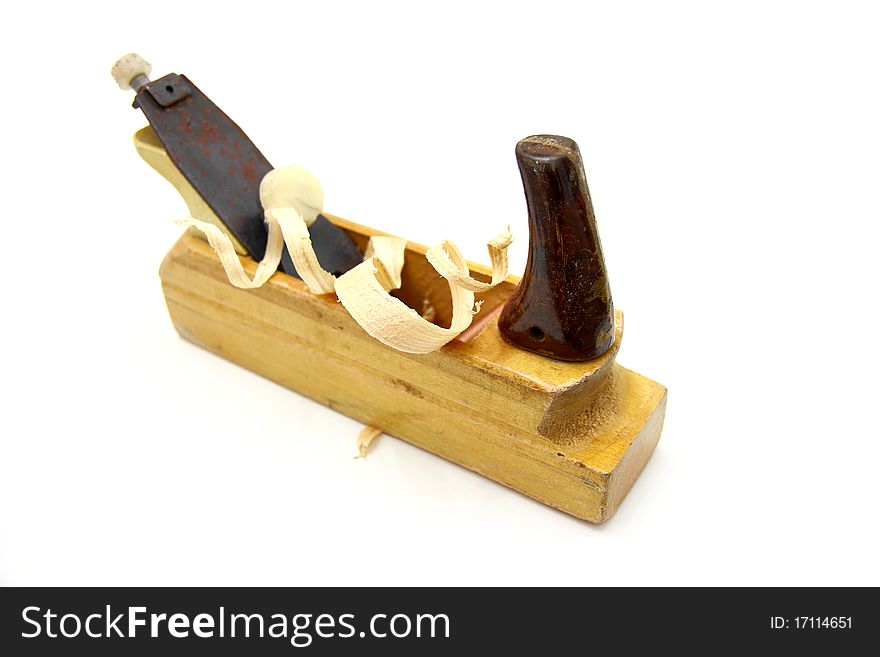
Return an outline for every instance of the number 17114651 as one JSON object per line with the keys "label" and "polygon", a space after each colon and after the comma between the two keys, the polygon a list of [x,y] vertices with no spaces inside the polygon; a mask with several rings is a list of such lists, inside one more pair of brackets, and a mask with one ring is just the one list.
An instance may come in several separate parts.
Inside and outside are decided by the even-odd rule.
{"label": "number 17114651", "polygon": [[803,616],[788,618],[777,616],[771,617],[770,625],[772,629],[785,629],[789,628],[800,629],[852,629],[852,617],[838,616],[840,617],[817,617]]}

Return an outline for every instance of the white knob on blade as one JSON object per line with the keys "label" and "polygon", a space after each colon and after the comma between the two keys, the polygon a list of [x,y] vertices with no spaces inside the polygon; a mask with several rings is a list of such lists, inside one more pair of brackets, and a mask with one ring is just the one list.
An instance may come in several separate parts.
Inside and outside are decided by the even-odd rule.
{"label": "white knob on blade", "polygon": [[126,90],[130,88],[132,81],[141,76],[148,78],[153,67],[149,63],[136,53],[129,53],[118,60],[113,66],[111,70],[111,74],[121,89]]}

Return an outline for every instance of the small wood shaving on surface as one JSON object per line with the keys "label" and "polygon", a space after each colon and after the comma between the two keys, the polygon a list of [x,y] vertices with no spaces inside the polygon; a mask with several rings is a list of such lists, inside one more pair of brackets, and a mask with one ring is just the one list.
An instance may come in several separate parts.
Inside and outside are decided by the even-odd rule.
{"label": "small wood shaving on surface", "polygon": [[383,433],[381,430],[376,428],[367,426],[359,433],[356,444],[359,454],[353,458],[358,459],[365,459],[372,444],[378,436]]}

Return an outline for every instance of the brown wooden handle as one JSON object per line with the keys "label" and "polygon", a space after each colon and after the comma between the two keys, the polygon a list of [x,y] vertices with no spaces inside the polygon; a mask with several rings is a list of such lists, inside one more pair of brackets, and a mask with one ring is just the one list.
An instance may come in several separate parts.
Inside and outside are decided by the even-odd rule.
{"label": "brown wooden handle", "polygon": [[530,240],[528,258],[523,278],[507,302],[497,321],[502,336],[515,346],[560,360],[581,361],[598,357],[610,348],[614,339],[614,310],[594,214],[579,149],[573,140],[561,136],[539,135],[521,140],[516,147],[516,156],[521,174],[527,202]]}

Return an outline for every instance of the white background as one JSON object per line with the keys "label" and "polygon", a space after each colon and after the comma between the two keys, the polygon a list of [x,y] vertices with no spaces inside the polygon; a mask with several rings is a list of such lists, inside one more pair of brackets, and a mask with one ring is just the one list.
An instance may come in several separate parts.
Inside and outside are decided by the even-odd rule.
{"label": "white background", "polygon": [[[880,158],[879,18],[870,3],[445,3],[161,2],[102,7],[96,3],[8,3],[0,31],[2,58],[2,445],[0,449],[0,582],[8,584],[408,584],[735,584],[880,584],[878,564],[877,277]],[[472,260],[486,261],[485,241],[510,222],[516,235],[512,270],[521,273],[527,248],[525,205],[512,149],[519,138],[542,131],[575,137],[582,149],[617,305],[625,311],[628,325],[619,361],[669,387],[667,424],[656,453],[615,517],[601,527],[578,521],[402,442],[384,436],[366,461],[353,461],[359,424],[188,344],[176,335],[166,314],[156,269],[180,231],[171,221],[187,212],[176,192],[135,155],[130,136],[146,122],[108,75],[114,59],[134,49],[153,62],[155,75],[184,72],[243,127],[274,164],[300,163],[323,181],[328,211],[426,244],[454,238]]]}

